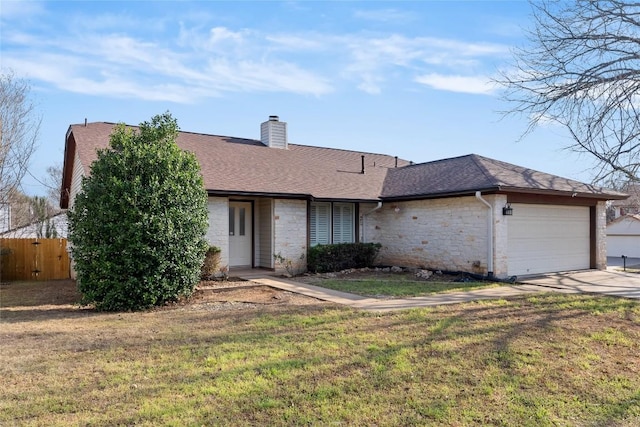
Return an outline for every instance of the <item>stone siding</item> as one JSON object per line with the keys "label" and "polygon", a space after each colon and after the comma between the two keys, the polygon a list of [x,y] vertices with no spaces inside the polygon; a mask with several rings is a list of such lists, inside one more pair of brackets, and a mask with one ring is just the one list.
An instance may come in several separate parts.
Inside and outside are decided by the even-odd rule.
{"label": "stone siding", "polygon": [[276,199],[274,202],[274,242],[275,270],[277,273],[288,274],[288,273],[297,274],[306,271],[307,237],[307,202],[304,200],[292,200]]}
{"label": "stone siding", "polygon": [[[474,197],[451,198],[391,203],[385,203],[382,208],[367,215],[364,221],[364,231],[367,241],[381,243],[382,247],[378,261],[380,264],[454,271],[466,271],[481,274],[487,274],[488,232],[488,222],[489,208]],[[494,223],[494,234],[498,235],[500,241],[506,240],[506,231],[503,225]],[[494,212],[499,211],[497,198],[505,196],[482,196],[494,206]],[[506,255],[496,250],[494,244],[494,256],[499,259],[506,259]],[[501,215],[494,215],[494,219],[501,220]]]}
{"label": "stone siding", "polygon": [[509,259],[508,254],[508,216],[503,216],[502,209],[507,203],[507,195],[482,195],[483,198],[492,205],[493,209],[494,230],[493,231],[493,250],[494,260],[493,273],[495,277],[506,278],[508,274],[508,263]]}
{"label": "stone siding", "polygon": [[596,216],[595,221],[596,233],[595,240],[596,238],[596,250],[595,269],[606,269],[607,263],[607,256],[606,235],[607,231],[606,222],[606,201],[598,201],[596,207]]}

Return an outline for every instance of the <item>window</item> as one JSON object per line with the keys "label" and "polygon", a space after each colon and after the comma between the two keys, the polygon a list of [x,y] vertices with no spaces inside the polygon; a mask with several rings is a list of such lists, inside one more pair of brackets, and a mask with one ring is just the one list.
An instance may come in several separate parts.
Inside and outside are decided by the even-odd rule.
{"label": "window", "polygon": [[350,203],[334,203],[333,208],[333,243],[350,243],[354,242],[354,223],[353,219],[354,213],[354,206]]}
{"label": "window", "polygon": [[234,237],[235,233],[235,207],[230,207],[229,210],[229,235]]}
{"label": "window", "polygon": [[355,204],[348,203],[313,202],[310,206],[310,245],[337,243],[351,243],[355,241]]}
{"label": "window", "polygon": [[244,237],[245,233],[245,220],[246,212],[245,214],[246,209],[242,207],[240,208],[239,209],[239,235]]}
{"label": "window", "polygon": [[331,210],[331,203],[311,203],[310,222],[310,236],[311,246],[314,246],[318,244],[329,244],[330,240],[331,218],[330,214]]}

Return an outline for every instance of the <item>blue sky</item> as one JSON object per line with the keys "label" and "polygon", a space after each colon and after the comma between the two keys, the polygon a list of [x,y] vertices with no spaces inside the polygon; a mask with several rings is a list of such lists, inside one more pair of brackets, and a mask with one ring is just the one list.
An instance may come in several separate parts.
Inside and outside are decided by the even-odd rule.
{"label": "blue sky", "polygon": [[[526,127],[526,118],[500,115],[509,105],[500,99],[500,89],[490,85],[490,78],[510,66],[511,49],[524,43],[524,29],[530,26],[530,6],[524,1],[323,1],[199,1],[61,1],[39,2],[3,0],[0,6],[0,67],[30,81],[34,100],[43,118],[38,151],[32,160],[30,173],[42,179],[48,166],[63,162],[64,136],[70,124],[98,121],[137,124],[169,110],[184,131],[259,139],[259,124],[273,114],[288,123],[289,142],[389,154],[419,163],[473,153],[586,182],[591,181],[590,160],[561,149],[569,142],[563,129],[548,125],[519,140]],[[23,189],[30,194],[45,194],[44,188],[28,176]]]}

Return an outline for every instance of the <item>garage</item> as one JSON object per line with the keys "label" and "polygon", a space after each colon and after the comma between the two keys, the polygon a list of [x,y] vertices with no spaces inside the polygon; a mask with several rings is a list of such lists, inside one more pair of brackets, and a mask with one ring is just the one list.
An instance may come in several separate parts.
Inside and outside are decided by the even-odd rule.
{"label": "garage", "polygon": [[586,269],[590,269],[590,208],[583,206],[573,206],[512,203],[513,215],[507,217],[508,243],[508,274],[519,276],[552,272]]}
{"label": "garage", "polygon": [[634,258],[640,258],[640,215],[626,215],[616,219],[607,225],[607,256],[612,257],[620,257],[623,255]]}

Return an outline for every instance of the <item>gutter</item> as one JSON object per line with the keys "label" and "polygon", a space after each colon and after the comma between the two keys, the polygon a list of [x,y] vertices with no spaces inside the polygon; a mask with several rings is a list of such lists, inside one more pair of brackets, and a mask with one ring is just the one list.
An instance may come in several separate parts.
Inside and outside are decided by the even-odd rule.
{"label": "gutter", "polygon": [[383,207],[383,203],[382,201],[378,201],[376,207],[365,213],[363,213],[363,227],[362,232],[363,230],[361,242],[366,243],[366,216],[378,210]]}
{"label": "gutter", "polygon": [[488,209],[487,222],[488,229],[487,244],[487,269],[488,267],[487,277],[492,278],[494,269],[493,260],[494,245],[493,242],[493,232],[494,214],[492,205],[482,198],[481,191],[476,191],[475,196],[479,201],[486,205]]}

